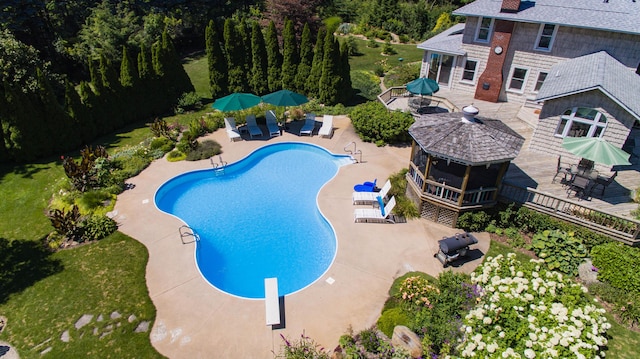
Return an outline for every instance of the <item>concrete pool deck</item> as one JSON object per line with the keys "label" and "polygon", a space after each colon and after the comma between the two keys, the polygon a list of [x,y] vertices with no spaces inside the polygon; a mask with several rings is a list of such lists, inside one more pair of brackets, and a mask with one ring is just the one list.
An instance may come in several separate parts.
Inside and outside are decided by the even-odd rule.
{"label": "concrete pool deck", "polygon": [[[296,340],[303,333],[328,350],[337,347],[339,337],[351,328],[356,332],[375,324],[394,279],[409,271],[421,271],[436,276],[445,269],[433,255],[437,250],[437,240],[461,231],[421,219],[410,220],[406,223],[392,224],[354,223],[352,200],[353,185],[377,178],[380,185],[392,174],[409,165],[410,147],[380,147],[360,141],[347,117],[338,116],[334,118],[334,133],[332,138],[302,137],[286,132],[280,137],[230,142],[223,128],[206,137],[222,144],[222,159],[229,163],[236,162],[263,145],[287,141],[297,141],[317,144],[336,154],[344,154],[346,145],[355,142],[357,149],[362,151],[362,162],[341,167],[336,177],[325,185],[318,196],[318,206],[336,230],[338,245],[336,258],[324,276],[302,291],[286,296],[284,300],[284,329],[275,329],[265,325],[265,300],[250,300],[234,297],[219,291],[204,280],[196,267],[194,255],[195,243],[183,244],[178,231],[183,222],[158,210],[153,203],[155,190],[168,179],[187,171],[213,167],[210,160],[191,162],[183,161],[171,163],[163,159],[155,161],[139,175],[127,181],[133,187],[120,195],[113,213],[121,231],[143,243],[149,251],[146,278],[149,294],[157,310],[156,320],[150,335],[151,343],[162,354],[170,358],[274,358],[283,343],[280,335]],[[489,246],[488,234],[480,234],[474,252],[486,253]],[[472,272],[482,259],[478,258],[451,269],[455,271]],[[291,124],[292,131],[300,124]],[[213,161],[221,162],[217,156]]]}

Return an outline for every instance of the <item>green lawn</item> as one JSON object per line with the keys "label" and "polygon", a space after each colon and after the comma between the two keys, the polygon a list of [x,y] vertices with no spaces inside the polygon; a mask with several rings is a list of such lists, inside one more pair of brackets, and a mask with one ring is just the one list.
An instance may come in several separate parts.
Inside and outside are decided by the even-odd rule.
{"label": "green lawn", "polygon": [[201,54],[185,59],[184,66],[185,70],[189,76],[197,94],[199,95],[208,102],[212,102],[211,93],[209,89],[209,83],[208,66],[206,56]]}
{"label": "green lawn", "polygon": [[[376,48],[367,47],[368,41],[356,38],[356,41],[360,55],[350,57],[349,62],[352,71],[358,70],[373,71],[382,60],[386,60],[388,66],[392,68],[404,64],[422,61],[424,50],[418,49],[416,44],[396,44],[390,45],[396,50],[397,54],[393,55],[382,55],[383,43],[379,43],[380,46]],[[347,37],[342,36],[338,37],[340,42],[346,41]],[[398,61],[401,57],[403,61]]]}

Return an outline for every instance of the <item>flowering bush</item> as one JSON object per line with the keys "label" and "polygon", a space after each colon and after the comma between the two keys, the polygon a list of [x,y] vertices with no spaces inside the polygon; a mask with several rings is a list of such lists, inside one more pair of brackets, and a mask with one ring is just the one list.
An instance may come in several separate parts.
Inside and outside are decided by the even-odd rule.
{"label": "flowering bush", "polygon": [[314,340],[302,333],[299,340],[295,340],[291,341],[281,334],[280,335],[283,342],[281,349],[281,353],[276,356],[277,358],[292,359],[329,359],[329,353],[323,348],[316,344]]}
{"label": "flowering bush", "polygon": [[439,293],[439,289],[431,285],[427,279],[417,276],[412,276],[405,279],[401,284],[397,295],[399,300],[401,302],[410,306],[427,307],[431,307],[430,295],[434,293]]}
{"label": "flowering bush", "polygon": [[509,254],[506,258],[500,254],[494,258],[487,258],[479,274],[474,273],[471,278],[472,282],[480,285],[483,291],[478,304],[468,314],[461,329],[465,333],[464,340],[457,346],[463,357],[484,358],[520,358],[551,357],[600,358],[605,356],[603,347],[608,343],[604,333],[611,327],[604,316],[604,310],[595,306],[584,294],[587,289],[565,277],[561,273],[544,269],[540,260],[533,260],[529,263],[522,263],[515,259],[515,254]]}

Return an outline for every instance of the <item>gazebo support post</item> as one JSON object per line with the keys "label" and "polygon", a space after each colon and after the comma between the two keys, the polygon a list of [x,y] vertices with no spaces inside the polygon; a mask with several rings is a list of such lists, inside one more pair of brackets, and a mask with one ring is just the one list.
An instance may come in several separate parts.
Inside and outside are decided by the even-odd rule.
{"label": "gazebo support post", "polygon": [[462,207],[464,197],[469,178],[470,177],[471,167],[472,166],[468,165],[467,164],[463,180],[461,187],[461,192],[460,197],[458,200],[458,207]]}
{"label": "gazebo support post", "polygon": [[495,202],[497,199],[499,191],[500,193],[500,188],[505,174],[508,169],[510,162],[511,161],[507,161],[502,163],[497,177],[496,180],[496,191],[494,192],[492,200]]}
{"label": "gazebo support post", "polygon": [[422,193],[426,192],[427,186],[427,182],[430,168],[432,161],[432,156],[429,154],[427,154],[427,161],[424,176],[425,180],[423,183],[422,189]]}

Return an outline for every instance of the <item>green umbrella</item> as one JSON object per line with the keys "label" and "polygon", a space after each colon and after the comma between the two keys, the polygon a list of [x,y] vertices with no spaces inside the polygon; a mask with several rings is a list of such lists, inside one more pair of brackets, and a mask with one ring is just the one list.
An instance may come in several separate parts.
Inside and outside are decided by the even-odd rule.
{"label": "green umbrella", "polygon": [[407,90],[413,94],[426,95],[431,95],[439,91],[439,85],[435,80],[424,77],[422,77],[408,83],[406,86]]}
{"label": "green umbrella", "polygon": [[576,156],[577,156],[602,164],[610,166],[619,165],[630,165],[629,159],[630,154],[615,146],[603,139],[592,137],[565,137],[561,146]]}
{"label": "green umbrella", "polygon": [[255,106],[261,102],[261,98],[256,95],[248,93],[234,93],[218,99],[217,99],[212,106],[213,108],[224,112],[233,111],[237,111],[241,110]]}
{"label": "green umbrella", "polygon": [[308,98],[301,94],[285,89],[286,90],[281,90],[262,96],[262,100],[267,103],[277,106],[296,106],[301,105],[308,102]]}

